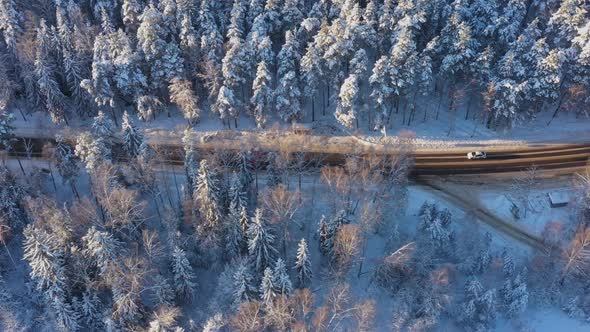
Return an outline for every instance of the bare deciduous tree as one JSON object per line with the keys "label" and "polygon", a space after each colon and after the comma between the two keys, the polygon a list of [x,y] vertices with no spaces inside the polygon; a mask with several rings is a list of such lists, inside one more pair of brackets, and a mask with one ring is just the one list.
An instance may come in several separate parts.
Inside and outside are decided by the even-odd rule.
{"label": "bare deciduous tree", "polygon": [[238,331],[245,332],[257,332],[263,330],[264,326],[264,322],[262,314],[262,307],[260,302],[256,301],[250,301],[241,304],[238,309],[237,313],[230,319],[230,325]]}
{"label": "bare deciduous tree", "polygon": [[301,205],[300,196],[301,195],[299,191],[288,191],[284,185],[281,184],[273,188],[269,188],[262,196],[262,201],[265,208],[270,214],[270,219],[271,223],[279,225],[282,230],[282,246],[283,254],[286,255],[287,243],[289,239],[289,225],[293,222],[302,227],[302,224],[298,223],[294,218],[295,213],[297,212]]}
{"label": "bare deciduous tree", "polygon": [[339,267],[344,271],[350,266],[360,253],[360,249],[362,238],[362,234],[358,225],[354,224],[345,224],[340,227],[336,235],[336,238],[334,242],[334,249]]}

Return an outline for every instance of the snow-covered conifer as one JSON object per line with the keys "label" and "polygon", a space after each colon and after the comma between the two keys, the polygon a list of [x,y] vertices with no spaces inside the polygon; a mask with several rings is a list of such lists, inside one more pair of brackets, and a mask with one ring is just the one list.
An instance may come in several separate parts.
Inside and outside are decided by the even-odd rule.
{"label": "snow-covered conifer", "polygon": [[16,2],[13,0],[2,0],[0,3],[0,30],[3,34],[4,40],[8,48],[12,51],[16,51],[16,42],[17,36],[22,30],[20,26],[21,16],[16,7]]}
{"label": "snow-covered conifer", "polygon": [[162,12],[151,3],[143,12],[140,17],[141,22],[137,31],[137,36],[138,46],[150,68],[150,84],[155,89],[161,88],[174,77],[178,77],[182,75],[183,62],[180,53],[180,49],[174,38],[168,42],[168,38],[169,33],[165,27],[165,21]]}
{"label": "snow-covered conifer", "polygon": [[243,302],[251,300],[257,289],[252,285],[253,280],[252,276],[246,264],[240,263],[233,277],[233,287],[234,305],[237,306]]}
{"label": "snow-covered conifer", "polygon": [[527,309],[528,305],[528,300],[529,296],[526,282],[522,273],[518,273],[513,280],[507,279],[502,289],[502,293],[504,302],[507,307],[507,315],[510,317],[514,317],[522,313]]}
{"label": "snow-covered conifer", "polygon": [[359,77],[355,74],[351,74],[344,82],[341,87],[339,95],[339,100],[336,108],[335,115],[336,119],[343,125],[351,129],[356,124],[358,128],[358,118],[357,111],[358,113],[359,85]]}
{"label": "snow-covered conifer", "polygon": [[587,8],[584,4],[584,0],[565,0],[561,1],[558,9],[552,13],[547,26],[547,31],[553,34],[554,38],[553,38],[556,45],[567,45],[573,38],[576,34],[577,29],[584,24],[586,20]]}
{"label": "snow-covered conifer", "polygon": [[0,148],[7,150],[10,150],[12,139],[13,141],[13,136],[12,132],[14,128],[11,124],[14,119],[13,115],[4,109],[0,109]]}
{"label": "snow-covered conifer", "polygon": [[44,99],[44,105],[51,117],[53,122],[67,121],[64,108],[65,97],[60,89],[56,76],[56,69],[47,56],[40,48],[37,53],[35,61],[35,73],[37,77],[37,81],[39,90]]}
{"label": "snow-covered conifer", "polygon": [[174,305],[175,291],[166,278],[159,273],[154,279],[153,284],[153,298],[154,302],[158,305],[170,307]]}
{"label": "snow-covered conifer", "polygon": [[160,100],[154,95],[141,95],[137,97],[135,102],[137,106],[137,110],[138,116],[142,121],[147,121],[155,117],[162,110],[164,106]]}
{"label": "snow-covered conifer", "polygon": [[309,255],[309,251],[307,243],[303,237],[298,245],[296,261],[295,268],[297,272],[298,284],[299,287],[306,287],[310,281],[312,277],[311,263],[311,259]]}
{"label": "snow-covered conifer", "polygon": [[223,85],[220,89],[215,102],[212,107],[213,109],[219,116],[224,122],[227,121],[228,125],[231,126],[230,119],[233,116],[238,113],[237,112],[238,103],[235,97],[233,90],[227,86]]}
{"label": "snow-covered conifer", "polygon": [[106,142],[101,138],[94,136],[88,132],[83,132],[78,136],[75,148],[75,153],[85,165],[86,169],[89,171],[95,171],[102,163],[111,163],[111,152]]}
{"label": "snow-covered conifer", "polygon": [[172,270],[174,278],[174,286],[177,296],[182,299],[188,300],[190,301],[193,297],[194,289],[196,285],[194,281],[195,278],[192,266],[191,267],[190,263],[187,258],[184,250],[178,247],[175,247],[172,257]]}
{"label": "snow-covered conifer", "polygon": [[303,14],[301,11],[303,8],[303,0],[282,0],[284,1],[283,5],[281,9],[281,19],[285,28],[293,27],[298,25],[303,19]]}
{"label": "snow-covered conifer", "polygon": [[273,98],[272,85],[272,77],[265,61],[261,61],[258,65],[252,88],[252,96],[250,101],[255,120],[258,128],[264,128],[267,120],[267,110],[272,107]]}
{"label": "snow-covered conifer", "polygon": [[506,45],[510,44],[518,37],[523,20],[524,21],[527,9],[527,2],[524,0],[509,0],[505,6],[501,15],[499,16],[497,26],[497,32],[499,40]]}
{"label": "snow-covered conifer", "polygon": [[195,186],[196,186],[198,173],[197,152],[195,147],[196,143],[196,138],[192,129],[190,128],[186,128],[183,135],[182,140],[184,152],[184,164],[188,182],[188,189],[192,196],[193,191]]}
{"label": "snow-covered conifer", "polygon": [[201,160],[195,185],[194,195],[195,201],[200,210],[205,222],[210,229],[215,230],[215,228],[221,221],[221,211],[222,207],[221,202],[221,190],[216,172],[212,169],[211,169],[207,160]]}
{"label": "snow-covered conifer", "polygon": [[275,278],[274,283],[275,289],[277,293],[289,296],[293,290],[292,284],[289,276],[287,270],[285,263],[282,258],[278,258],[274,269],[273,274]]}
{"label": "snow-covered conifer", "polygon": [[259,291],[261,299],[267,306],[271,304],[276,296],[276,287],[274,283],[276,278],[271,268],[267,267],[264,271]]}
{"label": "snow-covered conifer", "polygon": [[110,142],[114,135],[115,127],[113,121],[108,118],[102,111],[99,111],[97,115],[93,119],[91,126],[92,131],[93,135],[105,141],[106,142]]}
{"label": "snow-covered conifer", "polygon": [[81,318],[86,326],[91,329],[93,328],[97,329],[101,327],[101,323],[100,319],[101,315],[101,305],[100,300],[98,296],[94,290],[86,288],[84,292],[80,301],[78,302],[79,306],[77,309],[81,314]]}
{"label": "snow-covered conifer", "polygon": [[275,99],[277,114],[285,121],[290,122],[294,122],[298,120],[302,117],[302,111],[300,103],[300,98],[301,94],[299,86],[299,80],[295,72],[296,71],[288,71],[283,77],[279,77],[278,87],[275,92]]}
{"label": "snow-covered conifer", "polygon": [[85,245],[85,250],[88,256],[95,260],[96,264],[98,267],[101,275],[106,275],[108,268],[114,263],[118,256],[122,246],[120,242],[116,239],[109,232],[97,230],[93,225],[88,231],[86,235],[82,239]]}
{"label": "snow-covered conifer", "polygon": [[514,274],[515,268],[514,262],[512,256],[508,253],[507,249],[502,252],[502,260],[503,266],[502,270],[504,274],[506,277],[510,277]]}
{"label": "snow-covered conifer", "polygon": [[138,156],[140,151],[140,147],[144,140],[143,135],[136,127],[129,115],[126,111],[123,113],[122,124],[122,128],[123,148],[130,157],[133,158]]}
{"label": "snow-covered conifer", "polygon": [[198,98],[192,88],[192,83],[188,80],[174,78],[169,86],[170,96],[170,101],[177,105],[181,109],[186,120],[193,126],[199,119],[201,111],[198,104]]}
{"label": "snow-covered conifer", "polygon": [[73,148],[68,144],[66,143],[61,135],[56,135],[56,142],[55,157],[58,171],[64,182],[71,182],[75,181],[76,177],[79,173],[79,168],[75,157]]}
{"label": "snow-covered conifer", "polygon": [[391,79],[389,74],[391,70],[391,62],[389,56],[384,55],[378,59],[373,68],[372,73],[369,79],[369,82],[372,88],[371,96],[374,100],[377,106],[377,110],[379,117],[375,122],[375,129],[382,129],[385,125],[385,118],[384,114],[387,114],[388,110],[388,104],[394,90],[392,86]]}
{"label": "snow-covered conifer", "polygon": [[275,236],[271,233],[270,226],[268,225],[261,209],[256,209],[255,214],[252,218],[247,232],[248,242],[248,249],[253,265],[258,271],[262,271],[267,267],[271,266],[274,261],[274,259],[278,253],[274,246]]}

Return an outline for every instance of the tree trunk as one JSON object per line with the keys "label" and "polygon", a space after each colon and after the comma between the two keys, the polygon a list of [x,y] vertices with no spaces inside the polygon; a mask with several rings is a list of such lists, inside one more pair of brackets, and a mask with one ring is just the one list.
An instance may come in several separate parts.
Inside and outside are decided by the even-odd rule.
{"label": "tree trunk", "polygon": [[311,99],[312,113],[312,122],[316,121],[315,120],[315,106],[314,99],[315,99],[312,95]]}
{"label": "tree trunk", "polygon": [[550,124],[557,115],[558,112],[561,108],[561,106],[565,96],[565,92],[564,94],[563,92],[560,98],[557,106],[553,114],[551,119],[548,121],[547,126],[551,125]]}
{"label": "tree trunk", "polygon": [[111,111],[111,114],[113,118],[114,122],[117,127],[119,126],[117,118],[115,111],[113,107],[109,107]]}

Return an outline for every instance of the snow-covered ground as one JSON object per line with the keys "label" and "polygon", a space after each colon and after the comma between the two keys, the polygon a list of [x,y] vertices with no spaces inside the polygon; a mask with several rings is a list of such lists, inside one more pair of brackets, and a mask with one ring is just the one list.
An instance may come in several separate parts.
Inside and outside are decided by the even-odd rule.
{"label": "snow-covered ground", "polygon": [[[493,147],[523,145],[538,143],[578,143],[590,141],[590,119],[576,117],[574,114],[562,112],[548,125],[552,115],[549,111],[542,112],[533,119],[522,123],[510,130],[493,130],[485,127],[480,119],[469,118],[465,119],[464,113],[453,114],[446,110],[441,110],[437,120],[434,110],[429,110],[425,121],[422,113],[418,112],[416,119],[410,126],[402,124],[403,114],[392,114],[391,127],[388,131],[388,136],[385,140],[380,133],[361,128],[361,130],[349,130],[337,125],[332,115],[328,113],[324,116],[319,115],[315,122],[307,121],[307,125],[312,128],[312,137],[317,145],[321,145],[324,151],[333,151],[353,146],[357,149],[377,149],[396,142],[395,136],[401,132],[412,131],[416,134],[415,147],[424,150],[441,149],[463,149],[484,146],[488,149]],[[179,144],[183,132],[187,125],[178,110],[170,107],[170,118],[166,112],[161,114],[153,121],[143,122],[136,119],[136,124],[145,130],[146,136],[153,142],[165,142]],[[54,125],[46,113],[37,112],[23,115],[19,112],[27,107],[18,104],[13,108],[15,132],[16,136],[35,137],[52,137],[66,127],[64,124]],[[265,130],[255,130],[254,121],[243,115],[239,121],[239,127],[225,135],[242,142],[251,140],[255,137],[260,138],[261,133],[266,143],[271,142],[275,136],[285,136],[290,130],[275,131],[280,128],[289,129],[289,125],[279,122],[270,122]],[[228,130],[215,116],[209,114],[194,128],[198,135],[209,135]],[[70,125],[67,130],[75,136],[77,131],[89,129],[90,120],[80,120],[75,118],[70,120]],[[122,114],[120,110],[115,113],[118,125]],[[134,111],[129,109],[131,115]]]}

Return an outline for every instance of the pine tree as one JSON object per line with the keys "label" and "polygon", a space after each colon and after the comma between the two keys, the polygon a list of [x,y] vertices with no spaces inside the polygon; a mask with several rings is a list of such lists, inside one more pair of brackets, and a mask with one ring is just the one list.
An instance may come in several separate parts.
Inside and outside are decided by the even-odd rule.
{"label": "pine tree", "polygon": [[301,93],[299,87],[299,80],[295,72],[296,71],[288,71],[283,77],[279,77],[278,87],[275,92],[276,108],[278,115],[285,121],[290,122],[294,122],[298,120],[302,117],[302,111],[300,103],[300,97]]}
{"label": "pine tree", "polygon": [[281,9],[281,19],[285,28],[293,27],[298,26],[303,19],[303,13],[300,11],[303,9],[303,5],[302,0],[285,0]]}
{"label": "pine tree", "polygon": [[139,52],[135,50],[131,39],[127,33],[120,29],[107,35],[109,53],[108,57],[112,63],[111,67],[112,73],[112,79],[113,83],[124,97],[136,99],[136,103],[139,96],[145,93],[148,86],[147,79],[141,69],[141,58]]}
{"label": "pine tree", "polygon": [[178,45],[174,38],[169,42],[169,32],[165,27],[164,15],[160,12],[156,6],[150,4],[144,11],[140,17],[141,23],[138,28],[137,35],[138,47],[141,51],[144,57],[146,62],[150,64],[150,83],[153,89],[158,89],[162,87],[174,77],[180,77],[182,74],[183,63]]}
{"label": "pine tree", "polygon": [[84,76],[88,76],[88,72],[86,68],[86,62],[80,54],[75,50],[73,33],[67,21],[65,10],[61,8],[56,9],[57,27],[57,38],[61,47],[62,63],[69,91],[76,99],[80,106],[84,106],[85,101],[80,86]]}
{"label": "pine tree", "polygon": [[300,72],[304,86],[303,95],[311,99],[312,105],[312,115],[314,121],[315,119],[315,108],[314,97],[316,94],[323,75],[321,64],[322,60],[318,50],[315,45],[315,38],[313,42],[308,44],[306,52],[301,60],[300,67]]}
{"label": "pine tree", "polygon": [[346,215],[346,211],[342,210],[331,219],[327,219],[323,215],[319,223],[319,230],[318,228],[319,237],[320,251],[326,256],[331,259],[335,259],[334,250],[334,241],[339,230],[341,226],[345,224],[349,224],[350,222]]}
{"label": "pine tree", "polygon": [[267,121],[267,110],[271,107],[273,102],[272,83],[272,79],[271,74],[265,61],[260,61],[258,65],[252,88],[252,96],[250,101],[255,120],[258,128],[264,128]]}
{"label": "pine tree", "polygon": [[130,158],[134,158],[138,156],[140,152],[140,147],[144,140],[143,134],[137,130],[137,129],[131,118],[129,116],[126,110],[123,114],[122,123],[123,148]]}
{"label": "pine tree", "polygon": [[502,13],[498,19],[497,30],[499,40],[505,45],[512,43],[518,36],[520,31],[521,26],[525,18],[527,10],[527,2],[524,0],[509,0],[507,4],[506,4]]}
{"label": "pine tree", "polygon": [[85,165],[86,169],[91,172],[97,169],[102,163],[111,163],[111,152],[106,142],[102,138],[93,136],[93,135],[87,132],[83,132],[78,136],[75,148],[75,153]]}
{"label": "pine tree", "polygon": [[344,82],[341,87],[339,95],[339,100],[336,108],[335,115],[336,119],[343,125],[351,129],[356,124],[357,129],[358,127],[358,118],[357,114],[359,94],[359,77],[355,74],[351,74]]}
{"label": "pine tree", "polygon": [[125,26],[132,32],[136,32],[140,22],[140,18],[142,7],[139,0],[123,0],[122,6],[122,19]]}
{"label": "pine tree", "polygon": [[198,98],[193,91],[192,84],[189,80],[174,78],[169,86],[170,96],[170,101],[177,105],[182,111],[185,119],[192,125],[196,124],[199,119],[201,111],[198,104]]}
{"label": "pine tree", "polygon": [[229,127],[231,125],[230,118],[237,114],[238,103],[235,98],[233,90],[224,85],[219,89],[219,93],[215,102],[212,108],[219,116],[223,122],[227,121]]}
{"label": "pine tree", "polygon": [[35,61],[35,73],[37,77],[37,81],[39,90],[44,99],[45,108],[49,113],[52,119],[52,121],[58,123],[62,121],[67,121],[64,108],[65,97],[59,87],[56,77],[56,68],[50,61],[46,53],[39,47]]}
{"label": "pine tree", "polygon": [[292,30],[288,30],[285,34],[285,42],[277,56],[277,66],[278,64],[277,76],[279,79],[285,76],[289,72],[296,71],[298,62],[300,60],[299,47],[299,43],[295,34]]}
{"label": "pine tree", "polygon": [[483,41],[487,37],[491,36],[496,32],[498,17],[498,3],[494,0],[476,0],[471,5],[469,9],[471,15],[470,24],[474,36],[479,40]]}
{"label": "pine tree", "polygon": [[233,277],[233,288],[234,304],[236,307],[243,302],[250,300],[256,290],[252,283],[252,277],[247,267],[244,263],[240,263]]}
{"label": "pine tree", "polygon": [[211,231],[216,231],[216,227],[221,223],[221,211],[222,207],[221,200],[221,193],[216,172],[210,168],[207,160],[201,160],[196,180],[194,194],[195,201],[199,207],[202,215],[206,224]]}
{"label": "pine tree", "polygon": [[248,242],[248,251],[254,266],[257,271],[262,271],[271,265],[275,257],[278,253],[274,245],[275,236],[271,232],[261,209],[256,209],[254,217],[253,216],[247,232]]}
{"label": "pine tree", "polygon": [[567,46],[576,34],[577,29],[585,23],[587,11],[583,0],[562,0],[558,9],[552,13],[547,26],[547,32],[554,35],[553,36],[554,43],[559,46]]}
{"label": "pine tree", "polygon": [[265,21],[267,21],[269,25],[269,33],[275,33],[279,32],[282,26],[281,16],[280,18],[281,2],[283,1],[277,0],[267,0],[265,6],[264,11],[264,15]]}
{"label": "pine tree", "polygon": [[97,36],[94,42],[92,68],[91,75],[91,79],[82,80],[80,84],[82,88],[86,90],[93,97],[95,102],[99,106],[103,106],[107,105],[114,108],[114,98],[115,94],[112,85],[112,78],[114,69],[112,61],[109,53],[110,47],[106,33],[104,32]]}
{"label": "pine tree", "polygon": [[309,252],[308,248],[307,243],[303,237],[298,245],[296,261],[295,268],[297,272],[298,280],[298,284],[300,288],[306,287],[312,278],[311,261],[309,256]]}
{"label": "pine tree", "polygon": [[378,59],[373,68],[372,73],[369,79],[369,82],[372,87],[372,92],[370,96],[373,98],[377,106],[377,110],[379,117],[375,122],[375,129],[381,129],[385,127],[385,120],[388,109],[388,103],[394,91],[389,73],[390,73],[392,67],[390,57],[385,55]]}
{"label": "pine tree", "polygon": [[264,271],[264,274],[261,283],[259,292],[261,299],[267,306],[271,305],[273,301],[277,294],[275,290],[276,286],[274,283],[275,279],[276,279],[271,268],[267,267]]}
{"label": "pine tree", "polygon": [[172,266],[172,270],[174,277],[174,286],[177,296],[182,299],[190,301],[193,297],[194,289],[196,285],[194,281],[195,278],[192,266],[190,264],[187,258],[184,250],[176,246],[173,253]]}
{"label": "pine tree", "polygon": [[17,36],[22,30],[20,26],[21,16],[16,7],[16,4],[14,0],[0,0],[0,30],[3,34],[4,40],[9,50],[15,53],[17,44],[16,42]]}

